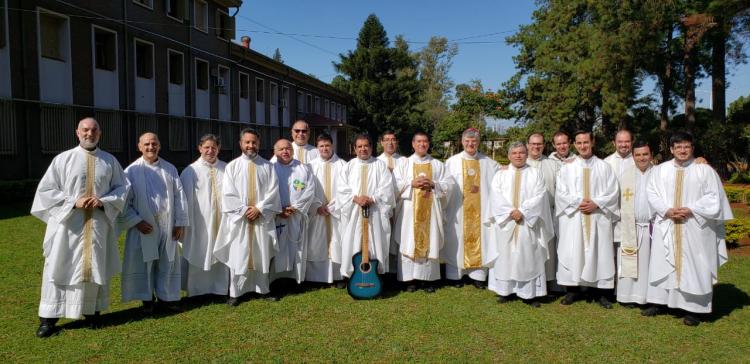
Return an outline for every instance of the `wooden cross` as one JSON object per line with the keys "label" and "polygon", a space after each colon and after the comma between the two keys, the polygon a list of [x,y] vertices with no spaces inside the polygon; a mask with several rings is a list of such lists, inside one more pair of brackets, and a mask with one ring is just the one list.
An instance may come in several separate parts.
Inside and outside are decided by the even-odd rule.
{"label": "wooden cross", "polygon": [[624,200],[625,198],[625,201],[630,201],[634,194],[630,188],[628,188],[624,191],[623,196]]}

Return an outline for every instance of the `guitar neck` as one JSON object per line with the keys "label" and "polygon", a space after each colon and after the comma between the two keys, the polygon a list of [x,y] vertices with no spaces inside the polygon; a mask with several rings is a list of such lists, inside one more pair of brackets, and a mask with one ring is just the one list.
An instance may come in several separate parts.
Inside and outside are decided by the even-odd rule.
{"label": "guitar neck", "polygon": [[363,218],[362,235],[362,240],[361,238],[362,244],[361,248],[362,256],[362,263],[369,263],[369,219],[365,217]]}

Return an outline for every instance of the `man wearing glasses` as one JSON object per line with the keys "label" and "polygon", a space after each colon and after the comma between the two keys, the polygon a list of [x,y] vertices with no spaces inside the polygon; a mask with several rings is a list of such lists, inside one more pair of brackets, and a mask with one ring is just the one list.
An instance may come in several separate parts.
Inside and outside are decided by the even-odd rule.
{"label": "man wearing glasses", "polygon": [[293,153],[293,159],[300,161],[301,163],[308,164],[313,160],[319,157],[318,150],[313,146],[307,143],[310,137],[310,128],[306,121],[302,120],[298,120],[292,125]]}

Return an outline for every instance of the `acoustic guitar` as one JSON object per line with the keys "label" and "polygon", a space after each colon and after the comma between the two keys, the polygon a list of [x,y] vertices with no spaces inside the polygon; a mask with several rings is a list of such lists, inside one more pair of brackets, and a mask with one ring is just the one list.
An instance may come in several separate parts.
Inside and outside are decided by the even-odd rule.
{"label": "acoustic guitar", "polygon": [[354,299],[370,299],[378,297],[382,292],[382,284],[381,279],[377,273],[379,262],[376,260],[369,260],[369,206],[361,208],[363,221],[361,245],[361,251],[354,255],[352,259],[354,271],[347,284],[348,292]]}

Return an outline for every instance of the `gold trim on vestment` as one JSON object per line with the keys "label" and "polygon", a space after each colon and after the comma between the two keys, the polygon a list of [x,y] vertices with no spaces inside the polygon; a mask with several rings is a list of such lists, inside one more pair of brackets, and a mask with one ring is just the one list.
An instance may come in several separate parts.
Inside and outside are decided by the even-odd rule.
{"label": "gold trim on vestment", "polygon": [[[480,268],[482,264],[481,247],[481,197],[479,191],[481,184],[480,164],[478,160],[474,160],[462,159],[463,187],[463,236],[464,258],[464,269]],[[476,188],[476,192],[472,191]]]}
{"label": "gold trim on vestment", "polygon": [[[676,282],[678,289],[680,285],[682,264],[682,222],[674,222],[674,248],[675,262]],[[674,203],[674,208],[678,208],[682,207],[682,199],[684,175],[684,169],[681,167],[676,170]]]}
{"label": "gold trim on vestment", "polygon": [[[361,220],[361,231],[360,246],[362,251],[363,261],[369,261],[369,244],[365,245],[368,241],[365,240],[367,239],[366,234],[370,234],[368,230],[365,226],[366,222],[363,217]],[[368,188],[368,169],[369,165],[365,163],[361,164],[360,176],[359,197],[367,196]]]}
{"label": "gold trim on vestment", "polygon": [[[92,282],[93,228],[93,208],[87,208],[84,213],[83,250],[83,261],[82,282]],[[90,153],[86,153],[86,167],[85,197],[95,197],[95,185],[94,187],[96,173],[95,162],[96,161],[94,155]]]}
{"label": "gold trim on vestment", "polygon": [[[517,210],[520,208],[520,200],[521,184],[522,178],[521,169],[517,168],[514,173],[513,194],[513,199],[512,203],[514,208]],[[519,232],[519,223],[517,222],[514,228],[513,235],[514,244],[517,244]]]}
{"label": "gold trim on vestment", "polygon": [[209,174],[210,178],[211,198],[212,220],[212,240],[216,240],[218,233],[220,222],[220,198],[218,189],[217,178],[217,170],[214,166],[210,166],[210,170]]}
{"label": "gold trim on vestment", "polygon": [[[433,194],[431,190],[414,189],[413,193],[414,203],[414,215],[413,219],[414,233],[414,259],[421,259],[428,258],[430,243],[430,225]],[[432,172],[431,163],[425,163],[421,164],[413,163],[413,178],[415,179],[420,176],[423,176],[432,181]]]}
{"label": "gold trim on vestment", "polygon": [[301,146],[299,146],[297,150],[297,160],[302,163],[305,163],[305,149]]}
{"label": "gold trim on vestment", "polygon": [[[256,166],[253,160],[248,161],[247,190],[247,208],[253,207],[257,204],[257,200],[256,193],[257,195],[256,176]],[[254,233],[255,221],[248,221],[247,225],[248,227],[248,271],[254,270],[253,253]]]}
{"label": "gold trim on vestment", "polygon": [[[591,200],[591,182],[590,184],[591,176],[591,169],[587,167],[583,167],[583,198],[587,200]],[[591,230],[591,214],[583,214],[584,230],[584,242],[585,246],[588,246],[590,238]]]}

